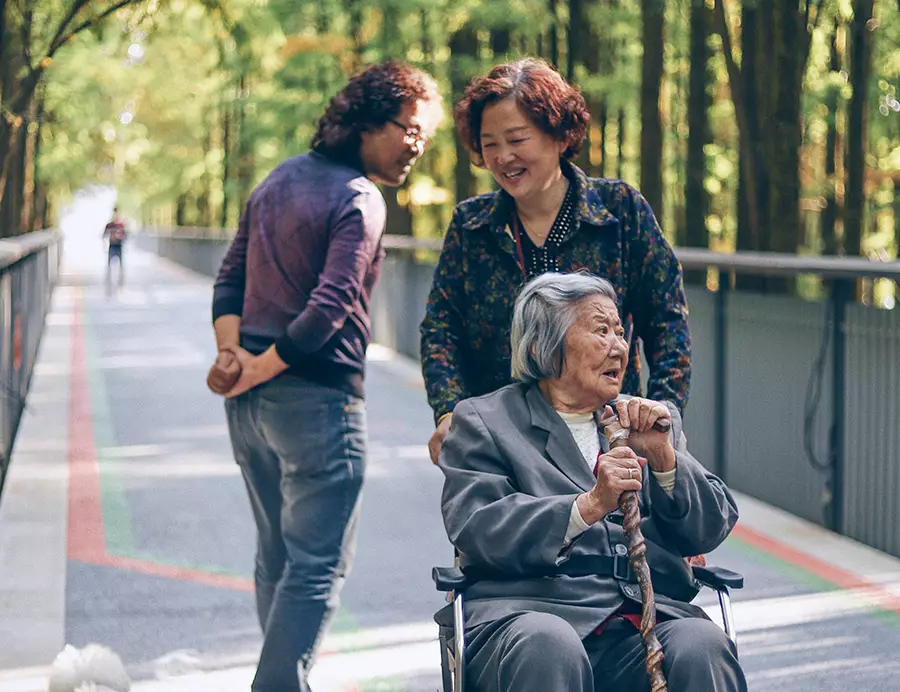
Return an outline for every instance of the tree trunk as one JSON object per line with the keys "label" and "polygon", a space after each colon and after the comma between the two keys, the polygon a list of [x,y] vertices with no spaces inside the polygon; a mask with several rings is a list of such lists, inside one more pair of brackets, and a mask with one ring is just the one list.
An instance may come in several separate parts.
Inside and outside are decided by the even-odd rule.
{"label": "tree trunk", "polygon": [[[569,50],[568,71],[571,75],[570,81],[574,81],[577,68],[580,64],[588,78],[601,74],[608,74],[611,70],[610,51],[606,50],[590,20],[591,11],[597,6],[597,0],[570,0]],[[594,92],[585,94],[591,116],[591,122],[583,150],[577,164],[591,176],[603,176],[606,163],[606,127],[608,116],[606,100]],[[600,164],[594,164],[591,155],[593,150],[600,150]]]}
{"label": "tree trunk", "polygon": [[[2,92],[0,92],[0,103],[14,115],[12,121],[4,115],[0,118],[0,180],[0,237],[8,237],[20,234],[23,230],[22,221],[23,198],[25,183],[25,169],[27,134],[27,119],[32,111],[31,100],[34,89],[28,90],[28,99],[23,101],[21,97],[24,81],[17,78],[19,70],[25,69],[25,58],[17,41],[7,36],[4,62],[0,63],[0,73],[2,80]],[[19,96],[19,103],[10,103]]]}
{"label": "tree trunk", "polygon": [[[900,259],[900,179],[894,177],[892,182],[893,188],[893,195],[892,204],[894,231],[894,235],[895,259]],[[895,283],[894,295],[897,302],[900,302],[900,278]]]}
{"label": "tree trunk", "polygon": [[213,146],[213,130],[212,119],[208,114],[204,119],[207,125],[207,131],[203,149],[204,171],[199,182],[200,188],[197,198],[197,210],[198,224],[203,227],[207,228],[211,226],[212,222],[211,198],[212,176],[206,166],[206,162],[210,159],[209,155]]}
{"label": "tree trunk", "polygon": [[424,6],[419,9],[420,27],[420,41],[423,58],[423,65],[426,70],[433,72],[435,63],[435,43],[432,36],[432,31],[431,8]]}
{"label": "tree trunk", "polygon": [[349,0],[349,9],[350,36],[353,44],[354,60],[354,73],[362,62],[362,55],[364,48],[363,34],[364,12],[364,8],[362,0]]}
{"label": "tree trunk", "polygon": [[805,66],[805,53],[802,47],[808,36],[805,17],[795,4],[774,0],[776,24],[782,28],[777,40],[776,69],[778,90],[775,95],[775,119],[769,122],[773,128],[766,136],[771,143],[774,155],[770,162],[770,192],[773,200],[770,206],[768,249],[789,254],[796,254],[801,244],[800,189],[800,151],[802,144],[801,113],[802,83]]}
{"label": "tree trunk", "polygon": [[[586,44],[590,28],[586,21],[584,3],[580,0],[569,0],[569,22],[567,32],[567,42],[565,78],[572,84],[576,84],[576,71],[579,64],[587,70]],[[577,165],[590,174],[591,151],[592,145],[592,130],[593,124],[589,124],[581,152],[575,161]],[[593,116],[589,95],[585,94],[589,110]]]}
{"label": "tree trunk", "polygon": [[[757,164],[760,141],[757,115],[757,96],[758,16],[757,3],[744,3],[741,15],[741,57],[740,72],[735,67],[733,58],[730,54],[731,47],[729,30],[721,0],[717,0],[716,6],[718,30],[723,39],[723,51],[727,61],[730,87],[739,128],[739,157],[737,211],[737,250],[758,251],[762,249],[760,245],[760,218],[766,216],[762,208],[767,200]],[[745,274],[738,274],[735,278],[736,287],[748,290],[762,290],[762,278]]]}
{"label": "tree trunk", "polygon": [[[709,248],[709,235],[706,221],[709,209],[709,195],[704,185],[707,171],[705,147],[710,141],[709,110],[711,100],[708,91],[710,76],[709,72],[710,52],[708,45],[710,29],[710,14],[703,0],[692,0],[690,19],[690,61],[687,113],[689,130],[687,148],[685,191],[685,229],[683,244],[689,247]],[[684,273],[687,282],[705,285],[706,272],[697,270]]]}
{"label": "tree trunk", "polygon": [[511,48],[511,38],[510,29],[505,28],[494,28],[490,30],[490,44],[491,52],[495,62],[505,61]]}
{"label": "tree trunk", "polygon": [[[825,151],[825,161],[826,189],[825,194],[826,204],[821,216],[821,228],[822,252],[826,255],[837,255],[839,250],[836,228],[837,224],[838,212],[836,193],[836,184],[838,179],[836,174],[837,162],[837,125],[839,101],[837,91],[832,89],[829,93],[826,105],[828,109],[828,120]],[[841,53],[838,46],[840,22],[836,17],[834,24],[834,31],[830,47],[830,69],[833,74],[841,71]]]}
{"label": "tree trunk", "polygon": [[642,0],[642,43],[643,47],[641,95],[641,121],[640,186],[641,192],[659,220],[663,217],[663,139],[662,122],[659,105],[660,89],[663,75],[664,27],[664,4],[659,0]]}
{"label": "tree trunk", "polygon": [[6,35],[7,29],[6,11],[7,5],[7,0],[0,0],[0,93],[4,93],[3,90],[6,76],[3,69],[7,44],[7,39]]}
{"label": "tree trunk", "polygon": [[624,151],[626,139],[625,126],[626,119],[625,116],[625,109],[620,107],[618,114],[617,150],[616,178],[624,180],[624,168],[625,156]]}
{"label": "tree trunk", "polygon": [[[751,208],[755,209],[758,220],[766,216],[764,206],[767,200],[762,192],[765,186],[756,165],[756,156],[751,155],[759,150],[761,144],[757,118],[755,114],[757,110],[757,38],[758,12],[756,3],[745,3],[742,9],[741,26],[741,70],[739,87],[743,96],[741,106],[747,131],[745,138],[746,146],[741,148],[740,155],[743,164],[739,167],[738,221],[737,250],[758,251],[762,250],[759,227],[755,227],[751,219]],[[757,279],[756,277],[742,276],[737,281]],[[756,194],[751,194],[751,189],[755,190]],[[736,110],[740,107],[735,103]]]}
{"label": "tree trunk", "polygon": [[548,8],[550,16],[550,20],[548,34],[548,50],[549,48],[548,62],[556,68],[559,64],[559,47],[558,24],[558,11],[557,0],[548,0]]}
{"label": "tree trunk", "polygon": [[25,133],[25,144],[23,166],[23,176],[22,207],[20,225],[23,233],[33,230],[36,217],[35,200],[37,165],[37,160],[39,152],[40,122],[43,116],[43,98],[40,94],[30,107],[28,118],[35,126],[26,128]]}
{"label": "tree trunk", "polygon": [[253,147],[248,135],[246,123],[246,102],[249,97],[249,81],[246,75],[241,75],[239,82],[239,96],[237,104],[238,113],[237,134],[238,159],[237,164],[238,204],[239,209],[243,210],[252,190],[254,167]]}
{"label": "tree trunk", "polygon": [[872,45],[867,25],[873,14],[873,0],[854,0],[849,42],[850,48],[850,83],[852,91],[847,120],[847,150],[844,243],[846,253],[850,256],[860,256],[864,223],[865,184],[865,159],[868,141],[868,116],[866,99],[871,67]]}
{"label": "tree trunk", "polygon": [[596,107],[596,111],[598,114],[595,127],[595,131],[599,139],[600,162],[598,166],[591,166],[592,174],[596,174],[603,178],[609,176],[609,167],[607,164],[607,128],[609,116],[607,102],[605,98],[599,100]]}
{"label": "tree trunk", "polygon": [[566,78],[570,83],[574,83],[576,78],[576,65],[584,63],[584,42],[585,34],[589,32],[589,26],[584,15],[582,0],[569,0],[569,21],[567,35],[566,65],[565,74]]}
{"label": "tree trunk", "polygon": [[[466,24],[450,37],[450,73],[451,89],[454,103],[458,102],[471,76],[472,67],[478,54],[478,37],[476,31],[470,24]],[[455,169],[455,189],[456,201],[459,202],[472,196],[476,193],[475,180],[472,172],[468,150],[464,147],[454,127],[454,137],[457,165]]]}
{"label": "tree trunk", "polygon": [[[325,0],[318,0],[315,12],[315,27],[316,33],[320,36],[325,36],[331,31],[331,17],[329,5]],[[332,66],[331,60],[323,63],[317,73],[317,88],[322,93],[327,95],[330,90],[334,75],[331,68]]]}
{"label": "tree trunk", "polygon": [[231,136],[231,117],[232,105],[226,102],[223,106],[222,113],[222,144],[223,154],[222,177],[222,187],[223,195],[219,223],[220,227],[223,231],[229,227],[229,212],[231,192],[231,151],[232,147]]}
{"label": "tree trunk", "polygon": [[44,184],[40,184],[40,228],[45,229],[50,228],[52,219],[52,199],[50,189]]}
{"label": "tree trunk", "polygon": [[[386,233],[393,235],[402,235],[409,236],[413,235],[413,220],[409,201],[405,205],[400,203],[399,198],[399,191],[397,187],[383,186],[382,191],[386,206]],[[404,183],[403,188],[408,199],[409,186],[408,183]]]}
{"label": "tree trunk", "polygon": [[13,136],[11,141],[7,169],[6,183],[0,207],[0,237],[9,237],[21,234],[24,230],[21,221],[23,209],[27,131],[25,127],[20,127]]}
{"label": "tree trunk", "polygon": [[178,196],[176,203],[175,220],[175,225],[180,227],[187,225],[186,213],[187,203],[187,195],[183,193]]}

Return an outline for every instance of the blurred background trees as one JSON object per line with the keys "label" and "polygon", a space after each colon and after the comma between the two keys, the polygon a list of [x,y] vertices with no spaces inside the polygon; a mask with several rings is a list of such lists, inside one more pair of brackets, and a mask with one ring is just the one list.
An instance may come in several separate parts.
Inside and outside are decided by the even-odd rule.
{"label": "blurred background trees", "polygon": [[[490,176],[471,166],[454,133],[450,111],[469,79],[496,63],[527,55],[543,56],[582,89],[591,107],[593,125],[579,164],[591,174],[622,178],[639,187],[650,201],[670,239],[681,245],[710,248],[895,257],[900,234],[900,4],[895,0],[563,0],[346,0],[205,0],[119,0],[124,8],[101,17],[113,5],[75,0],[0,0],[0,72],[3,114],[0,149],[7,160],[1,232],[7,235],[52,224],[52,206],[88,183],[116,186],[123,206],[147,224],[232,228],[252,187],[285,157],[305,151],[317,117],[348,75],[361,65],[391,56],[431,70],[442,84],[448,115],[431,148],[402,189],[385,191],[390,209],[389,232],[439,238],[456,200],[491,188]],[[59,25],[75,9],[65,33],[89,20],[89,25],[45,60]],[[35,82],[30,100],[15,99],[29,80]]]}

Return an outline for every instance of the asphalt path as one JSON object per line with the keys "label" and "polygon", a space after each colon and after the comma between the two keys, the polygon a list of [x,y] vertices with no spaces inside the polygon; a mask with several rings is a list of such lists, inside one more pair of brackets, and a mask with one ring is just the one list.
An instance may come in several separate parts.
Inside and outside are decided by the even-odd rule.
{"label": "asphalt path", "polygon": [[[216,352],[210,326],[211,281],[134,248],[126,248],[127,282],[110,294],[102,282],[102,263],[93,258],[68,266],[48,328],[51,341],[65,329],[72,350],[71,395],[74,405],[67,444],[92,446],[97,464],[69,478],[69,499],[85,513],[69,518],[65,589],[65,640],[77,646],[99,641],[117,650],[137,682],[190,673],[252,669],[261,641],[255,614],[251,578],[255,546],[253,523],[243,484],[230,452],[222,401],[205,389],[205,373]],[[433,614],[443,603],[430,580],[431,566],[450,563],[452,553],[439,517],[440,474],[429,462],[425,445],[433,423],[415,367],[378,348],[371,349],[367,378],[370,450],[357,557],[342,598],[342,608],[321,654],[319,669],[345,681],[334,689],[434,691],[440,686]],[[744,574],[748,586],[735,594],[741,657],[754,692],[789,690],[900,690],[900,612],[895,603],[873,608],[807,564],[765,550],[746,537],[735,536],[709,558]],[[715,598],[707,592],[697,600],[715,613]],[[15,666],[0,655],[0,668]]]}

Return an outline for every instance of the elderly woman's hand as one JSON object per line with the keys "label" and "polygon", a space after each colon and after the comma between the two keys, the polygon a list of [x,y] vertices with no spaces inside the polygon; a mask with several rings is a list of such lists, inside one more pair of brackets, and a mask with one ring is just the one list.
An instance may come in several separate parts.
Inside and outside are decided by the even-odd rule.
{"label": "elderly woman's hand", "polygon": [[597,481],[590,491],[577,498],[578,509],[584,521],[589,525],[598,521],[617,508],[620,495],[628,490],[641,491],[642,468],[646,460],[638,456],[632,448],[623,446],[611,450],[607,453],[599,456],[597,466]]}
{"label": "elderly woman's hand", "polygon": [[660,420],[671,421],[671,414],[667,406],[663,403],[640,397],[635,397],[628,400],[617,401],[616,406],[620,424],[630,430],[628,445],[638,453],[647,457],[652,469],[658,472],[670,471],[675,468],[675,457],[669,433],[656,430],[653,426]]}

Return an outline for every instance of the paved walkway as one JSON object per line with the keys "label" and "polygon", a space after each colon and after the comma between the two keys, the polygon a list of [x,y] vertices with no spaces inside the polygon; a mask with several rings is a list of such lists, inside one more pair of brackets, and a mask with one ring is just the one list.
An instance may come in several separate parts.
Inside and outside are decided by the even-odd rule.
{"label": "paved walkway", "polygon": [[[54,298],[29,401],[0,508],[0,692],[35,692],[46,689],[47,666],[64,644],[103,643],[115,649],[127,663],[137,691],[247,691],[260,643],[252,596],[253,527],[242,483],[230,453],[221,401],[205,389],[204,377],[215,351],[209,321],[211,281],[129,247],[127,285],[116,294],[107,297],[96,260],[69,263]],[[437,511],[442,476],[429,463],[425,446],[432,422],[416,366],[387,351],[373,346],[368,384],[371,452],[357,562],[344,593],[342,609],[313,675],[317,690],[436,690],[440,686],[435,627],[430,616],[443,603],[429,581],[431,565],[448,563],[451,554]],[[748,587],[735,595],[742,658],[753,690],[900,690],[900,561],[741,496],[742,520],[733,535],[710,559],[744,573]],[[698,602],[715,612],[714,596],[704,593]]]}

